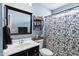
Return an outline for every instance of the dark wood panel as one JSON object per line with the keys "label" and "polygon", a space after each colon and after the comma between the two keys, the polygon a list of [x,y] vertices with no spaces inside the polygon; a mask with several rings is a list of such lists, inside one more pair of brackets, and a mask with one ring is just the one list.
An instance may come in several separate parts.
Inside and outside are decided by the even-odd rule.
{"label": "dark wood panel", "polygon": [[39,56],[39,46],[29,49],[28,54],[30,56]]}

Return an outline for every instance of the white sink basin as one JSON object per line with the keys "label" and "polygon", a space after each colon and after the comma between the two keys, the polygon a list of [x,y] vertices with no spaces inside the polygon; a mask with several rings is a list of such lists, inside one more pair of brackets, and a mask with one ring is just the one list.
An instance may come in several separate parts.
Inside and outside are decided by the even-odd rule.
{"label": "white sink basin", "polygon": [[14,48],[16,45],[16,47],[20,47],[31,46],[38,43],[34,42],[36,41],[30,40],[25,40],[21,43],[18,41],[17,41],[13,44]]}

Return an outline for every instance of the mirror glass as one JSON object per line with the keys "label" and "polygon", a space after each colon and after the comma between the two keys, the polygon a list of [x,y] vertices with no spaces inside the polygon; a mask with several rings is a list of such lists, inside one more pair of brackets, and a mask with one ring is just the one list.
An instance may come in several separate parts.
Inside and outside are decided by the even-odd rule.
{"label": "mirror glass", "polygon": [[10,29],[12,35],[13,34],[31,34],[32,28],[32,14],[28,12],[21,10],[10,7],[7,7],[7,14],[6,14],[8,18],[8,25]]}
{"label": "mirror glass", "polygon": [[30,33],[30,15],[22,13],[16,11],[10,10],[8,10],[8,14],[9,24],[10,30],[11,28],[11,33],[18,33],[18,27],[27,27],[27,32]]}

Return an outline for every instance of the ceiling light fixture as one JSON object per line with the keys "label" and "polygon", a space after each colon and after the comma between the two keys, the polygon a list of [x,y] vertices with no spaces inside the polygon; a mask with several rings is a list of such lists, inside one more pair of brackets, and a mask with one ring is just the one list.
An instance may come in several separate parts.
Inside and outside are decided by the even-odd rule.
{"label": "ceiling light fixture", "polygon": [[28,6],[32,6],[32,3],[27,3]]}

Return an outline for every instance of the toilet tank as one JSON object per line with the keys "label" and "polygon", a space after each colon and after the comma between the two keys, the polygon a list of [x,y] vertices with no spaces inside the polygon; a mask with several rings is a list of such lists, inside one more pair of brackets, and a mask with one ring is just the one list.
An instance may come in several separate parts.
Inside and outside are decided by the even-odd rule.
{"label": "toilet tank", "polygon": [[36,42],[40,44],[39,47],[41,50],[43,47],[43,43],[44,39],[39,39],[41,40],[35,40]]}

